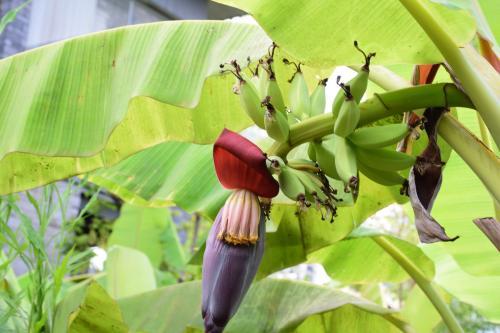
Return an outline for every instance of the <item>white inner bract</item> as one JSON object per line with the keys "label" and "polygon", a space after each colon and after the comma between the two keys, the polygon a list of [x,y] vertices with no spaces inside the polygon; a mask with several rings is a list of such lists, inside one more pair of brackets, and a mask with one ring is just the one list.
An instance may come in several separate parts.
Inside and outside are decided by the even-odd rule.
{"label": "white inner bract", "polygon": [[244,245],[255,244],[258,239],[258,230],[261,212],[260,204],[257,195],[248,190],[240,189],[233,192],[226,201],[222,211],[222,215],[219,232],[217,237],[229,243],[237,245]]}

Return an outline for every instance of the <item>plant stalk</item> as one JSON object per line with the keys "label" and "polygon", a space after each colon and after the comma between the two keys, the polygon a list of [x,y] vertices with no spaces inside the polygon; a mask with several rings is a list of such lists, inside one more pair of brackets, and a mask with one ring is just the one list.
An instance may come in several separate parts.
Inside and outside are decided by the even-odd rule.
{"label": "plant stalk", "polygon": [[493,151],[492,151],[478,138],[468,130],[456,119],[450,114],[444,114],[439,123],[438,130],[440,135],[461,157],[475,173],[489,191],[494,201],[500,202],[500,162]]}
{"label": "plant stalk", "polygon": [[[475,105],[477,110],[485,122],[496,144],[500,147],[500,120],[499,99],[495,91],[498,87],[488,85],[487,81],[482,74],[475,70],[474,65],[471,60],[466,57],[464,51],[457,47],[456,43],[444,28],[439,24],[425,4],[418,0],[399,0],[402,4],[414,18],[423,29],[439,50],[461,83],[465,91]],[[498,74],[492,68],[493,76]]]}
{"label": "plant stalk", "polygon": [[[452,84],[441,83],[439,84],[434,84],[411,87],[376,95],[360,104],[361,118],[360,116],[359,127],[378,120],[411,110],[432,106],[436,107],[441,106],[448,106],[452,107],[457,106],[472,108],[473,105],[467,96]],[[332,133],[335,119],[330,112],[312,117],[290,127],[290,136],[288,142],[282,143],[277,142],[271,146],[268,152],[269,155],[276,155],[286,158],[286,154],[293,148],[301,144],[324,136]]]}
{"label": "plant stalk", "polygon": [[407,256],[391,243],[381,236],[371,238],[386,252],[407,272],[426,295],[439,313],[451,333],[463,333],[463,330],[455,317],[447,305],[434,287],[431,281],[426,278],[424,274]]}

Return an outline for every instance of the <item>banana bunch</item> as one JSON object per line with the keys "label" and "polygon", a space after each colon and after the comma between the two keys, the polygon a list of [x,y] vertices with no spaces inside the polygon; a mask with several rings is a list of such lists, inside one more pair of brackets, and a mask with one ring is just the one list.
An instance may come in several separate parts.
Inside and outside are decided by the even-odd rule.
{"label": "banana bunch", "polygon": [[301,64],[296,64],[283,58],[284,64],[294,64],[297,69],[290,81],[291,85],[287,106],[285,103],[282,92],[276,79],[274,64],[274,54],[277,47],[274,43],[269,49],[267,55],[260,59],[255,69],[251,69],[251,59],[247,58],[248,64],[246,68],[251,74],[244,73],[236,60],[220,65],[221,73],[230,72],[236,77],[237,81],[232,90],[240,96],[240,104],[247,114],[258,127],[265,129],[270,137],[279,142],[287,142],[289,134],[289,126],[309,117],[323,113],[325,108],[325,88],[327,79],[320,80],[316,88],[310,96],[304,76],[301,69]]}
{"label": "banana bunch", "polygon": [[383,126],[362,128],[357,129],[360,117],[360,110],[358,104],[366,90],[368,81],[370,60],[376,53],[367,54],[359,48],[357,42],[353,42],[356,49],[362,53],[365,59],[365,63],[358,74],[346,84],[340,83],[340,77],[337,77],[337,83],[341,88],[334,101],[332,108],[332,114],[335,119],[333,136],[319,143],[315,142],[310,143],[308,151],[309,156],[319,163],[322,170],[330,177],[342,180],[346,187],[346,191],[352,190],[354,197],[357,193],[359,184],[358,169],[366,176],[376,182],[386,186],[391,185],[402,184],[406,181],[397,171],[403,170],[413,165],[415,161],[415,157],[386,148],[399,141],[409,133],[409,127],[405,124],[392,124]]}
{"label": "banana bunch", "polygon": [[407,124],[392,124],[382,126],[363,128],[358,129],[345,138],[341,136],[334,134],[323,141],[314,141],[309,143],[308,154],[312,160],[317,162],[322,172],[331,178],[343,181],[346,192],[352,191],[355,198],[357,194],[359,183],[358,171],[375,182],[385,186],[402,185],[407,181],[397,172],[411,167],[415,162],[415,157],[391,149],[387,147],[397,142],[409,132]]}
{"label": "banana bunch", "polygon": [[[281,142],[287,142],[289,134],[289,120],[281,91],[277,82],[274,70],[274,52],[277,45],[273,44],[270,49],[267,56],[260,60],[254,71],[250,68],[251,59],[247,58],[248,64],[248,68],[251,74],[250,78],[243,72],[235,59],[227,64],[220,65],[221,73],[230,72],[236,77],[237,81],[233,90],[240,96],[240,102],[242,107],[257,126],[266,130],[269,136],[275,140]],[[225,65],[231,65],[230,69],[225,68]]]}
{"label": "banana bunch", "polygon": [[316,163],[305,159],[297,159],[295,160],[289,160],[287,164],[279,159],[280,169],[278,179],[282,193],[292,200],[296,201],[298,206],[298,214],[314,204],[314,207],[321,212],[323,221],[330,216],[331,223],[336,215],[336,207],[335,203],[339,200],[335,197],[336,190],[331,187],[328,180]]}

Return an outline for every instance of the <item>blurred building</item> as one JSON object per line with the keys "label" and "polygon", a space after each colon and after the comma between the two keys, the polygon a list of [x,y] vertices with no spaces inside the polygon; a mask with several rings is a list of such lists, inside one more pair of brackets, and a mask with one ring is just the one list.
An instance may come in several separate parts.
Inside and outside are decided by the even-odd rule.
{"label": "blurred building", "polygon": [[[79,35],[117,27],[126,25],[168,20],[189,19],[223,19],[242,14],[238,10],[206,0],[34,0],[19,13],[15,21],[8,25],[4,32],[0,36],[0,57],[3,58],[22,51],[52,42]],[[7,11],[22,4],[26,0],[1,0],[0,5],[0,16],[4,15]]]}

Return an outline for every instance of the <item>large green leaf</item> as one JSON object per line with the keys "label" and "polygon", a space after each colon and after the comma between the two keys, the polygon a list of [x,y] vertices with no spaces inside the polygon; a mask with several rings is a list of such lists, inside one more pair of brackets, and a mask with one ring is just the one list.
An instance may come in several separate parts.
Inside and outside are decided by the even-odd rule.
{"label": "large green leaf", "polygon": [[176,267],[182,266],[185,263],[184,254],[178,239],[176,230],[173,224],[169,210],[164,208],[147,208],[126,204],[121,209],[120,216],[115,222],[113,228],[113,232],[108,240],[108,246],[116,245],[120,245],[136,249],[147,255],[154,267],[158,267],[163,260]]}
{"label": "large green leaf", "polygon": [[122,246],[115,245],[109,250],[105,268],[106,273],[106,290],[113,298],[117,299],[131,296],[156,289],[156,283],[154,270],[147,256],[140,251]]}
{"label": "large green leaf", "polygon": [[305,320],[293,333],[338,333],[344,332],[355,333],[363,333],[367,332],[380,333],[388,333],[399,332],[403,331],[399,329],[388,320],[379,315],[365,311],[353,305],[347,305],[332,311],[312,316]]}
{"label": "large green leaf", "polygon": [[113,300],[99,284],[92,282],[86,290],[85,298],[76,310],[70,315],[68,323],[68,333],[86,333],[90,332],[99,333],[128,333],[129,331],[126,325],[123,321],[122,315],[117,303]]}
{"label": "large green leaf", "polygon": [[125,200],[131,203],[149,206],[163,206],[175,203],[186,210],[203,212],[209,216],[214,217],[230,191],[223,190],[216,177],[212,159],[212,145],[196,145],[185,143],[168,142],[150,148],[132,156],[112,167],[98,170],[90,175],[89,179],[98,184],[105,187]]}
{"label": "large green leaf", "polygon": [[435,281],[444,289],[462,301],[473,305],[484,317],[493,322],[500,324],[500,299],[498,295],[500,283],[500,276],[475,276],[467,273],[459,266],[452,256],[446,253],[442,248],[425,246],[423,251],[428,255],[436,262],[436,274]]}
{"label": "large green leaf", "polygon": [[211,144],[224,126],[240,131],[251,122],[240,108],[238,98],[230,92],[234,79],[227,75],[210,76],[216,74],[220,63],[233,59],[243,60],[248,56],[255,58],[265,52],[270,42],[259,27],[242,23],[192,21],[188,22],[168,22],[131,26],[80,37],[35,49],[0,61],[0,143],[0,194],[21,190],[105,166],[109,166],[138,151],[164,141],[180,141]]}
{"label": "large green leaf", "polygon": [[[342,308],[347,305],[351,305],[358,310],[345,315],[345,319],[350,321],[358,319],[363,323],[358,325],[365,331],[369,330],[372,320],[361,320],[367,314],[371,314],[383,321],[389,320],[397,325],[405,324],[394,317],[391,310],[379,306],[373,303],[333,289],[303,282],[271,279],[265,279],[253,285],[235,316],[230,322],[225,332],[251,333],[256,332],[283,332],[292,330],[308,317]],[[168,287],[119,301],[125,321],[132,330],[140,330],[159,333],[164,332],[183,332],[186,324],[197,328],[202,328],[200,311],[201,287],[197,281]],[[386,323],[385,327],[391,327],[391,332],[395,330],[395,326]],[[148,307],[154,307],[156,311],[143,311]],[[327,330],[315,330],[312,332],[332,332]]]}
{"label": "large green leaf", "polygon": [[191,323],[197,316],[201,317],[201,284],[198,280],[194,282],[188,282],[157,289],[150,292],[124,299],[118,301],[121,310],[125,321],[132,331],[142,330],[146,332],[152,332],[159,333],[163,332],[174,333],[180,333],[184,332],[185,327]]}
{"label": "large green leaf", "polygon": [[[321,263],[328,274],[334,279],[347,284],[356,283],[401,282],[409,278],[408,274],[404,271],[398,263],[377,244],[373,241],[372,237],[380,235],[361,227],[353,232],[348,238],[313,253],[309,257],[310,262]],[[434,264],[422,251],[418,246],[409,242],[391,236],[385,235],[383,238],[390,242],[408,257],[414,264],[418,266],[428,279],[432,280],[434,273]]]}
{"label": "large green leaf", "polygon": [[[395,0],[366,1],[360,0],[318,0],[314,1],[284,0],[267,1],[263,0],[215,0],[222,3],[240,8],[252,14],[258,22],[274,41],[278,43],[285,51],[306,64],[324,68],[337,65],[356,64],[360,63],[360,55],[352,46],[353,40],[358,40],[364,49],[377,53],[376,62],[384,64],[397,63],[434,63],[442,61],[442,57],[434,45],[415,21],[399,2]],[[474,33],[474,21],[470,15],[464,11],[450,9],[434,3],[428,3],[440,22],[453,37],[458,45],[462,45],[470,40]]]}

